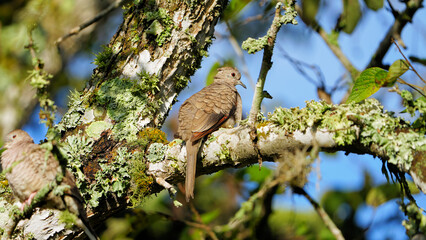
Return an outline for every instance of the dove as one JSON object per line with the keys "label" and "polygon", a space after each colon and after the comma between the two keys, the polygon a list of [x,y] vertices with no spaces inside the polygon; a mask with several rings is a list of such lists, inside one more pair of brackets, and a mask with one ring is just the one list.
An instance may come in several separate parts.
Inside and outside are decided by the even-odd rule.
{"label": "dove", "polygon": [[[6,136],[4,147],[6,149],[1,156],[1,162],[3,170],[6,171],[6,177],[14,195],[22,203],[21,210],[27,205],[31,204],[32,200],[39,190],[56,179],[57,174],[62,172],[62,168],[58,160],[49,152],[33,142],[33,139],[23,130],[18,129],[11,132]],[[94,240],[99,239],[88,221],[86,212],[84,206],[84,201],[76,185],[74,177],[70,171],[66,170],[64,174],[64,178],[60,184],[61,187],[67,187],[62,196],[55,195],[52,191],[47,195],[43,202],[42,208],[53,208],[61,210],[67,210],[77,216],[76,225],[85,231],[90,240]]]}
{"label": "dove", "polygon": [[178,119],[178,128],[175,137],[180,138],[186,142],[187,162],[185,184],[185,189],[186,201],[189,202],[190,198],[194,198],[194,189],[196,170],[196,164],[198,152],[203,138],[221,127],[232,127],[240,121],[242,117],[242,102],[241,97],[236,89],[236,85],[240,85],[247,88],[240,80],[241,76],[240,72],[235,68],[229,67],[221,67],[218,71],[214,78],[213,83],[207,86],[187,99],[182,105],[179,110]]}

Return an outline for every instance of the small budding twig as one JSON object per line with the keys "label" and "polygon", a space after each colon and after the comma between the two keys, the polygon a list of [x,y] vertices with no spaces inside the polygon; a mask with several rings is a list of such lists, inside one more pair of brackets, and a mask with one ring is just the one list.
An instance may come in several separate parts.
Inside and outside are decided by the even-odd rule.
{"label": "small budding twig", "polygon": [[251,109],[249,115],[249,125],[254,125],[261,107],[261,103],[263,99],[264,93],[264,87],[267,74],[273,64],[271,60],[277,34],[283,24],[289,24],[287,23],[297,24],[295,18],[297,14],[294,7],[295,3],[291,1],[286,9],[285,15],[283,17],[281,14],[282,3],[278,3],[276,6],[275,15],[271,26],[264,37],[256,40],[251,38],[247,39],[242,45],[242,48],[248,51],[248,53],[253,53],[259,51],[263,49],[264,50],[261,68],[256,86]]}
{"label": "small budding twig", "polygon": [[265,36],[256,40],[256,39],[249,38],[243,42],[242,47],[244,50],[248,51],[249,54],[254,53],[263,49],[264,50],[260,73],[256,85],[251,109],[249,114],[248,125],[252,128],[250,135],[254,148],[257,153],[258,157],[259,169],[262,164],[262,157],[259,149],[257,145],[257,141],[258,139],[255,124],[261,108],[261,104],[264,98],[272,98],[264,89],[267,74],[273,64],[271,60],[277,34],[283,24],[289,24],[287,23],[297,24],[295,18],[298,14],[295,10],[295,2],[291,0],[287,8],[284,16],[281,15],[282,5],[280,2],[276,5],[274,18],[270,27]]}
{"label": "small budding twig", "polygon": [[40,111],[39,116],[43,123],[44,121],[48,128],[52,128],[55,118],[55,113],[57,108],[53,100],[50,99],[48,88],[51,80],[53,76],[44,70],[44,64],[42,60],[37,56],[36,51],[37,46],[35,44],[32,37],[32,30],[35,28],[31,28],[29,31],[29,43],[24,47],[29,50],[32,57],[33,64],[34,68],[30,73],[28,79],[30,79],[30,85],[34,87],[37,92],[36,96],[40,105]]}

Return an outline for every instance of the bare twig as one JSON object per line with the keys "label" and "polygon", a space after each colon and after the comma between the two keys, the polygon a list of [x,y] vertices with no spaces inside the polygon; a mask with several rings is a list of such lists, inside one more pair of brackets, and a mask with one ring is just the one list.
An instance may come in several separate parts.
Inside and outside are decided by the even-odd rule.
{"label": "bare twig", "polygon": [[398,78],[397,81],[398,82],[402,84],[404,84],[410,87],[414,90],[416,91],[423,96],[425,96],[426,98],[426,95],[423,93],[417,88],[418,86],[411,84],[407,82],[400,78]]}
{"label": "bare twig", "polygon": [[97,15],[95,17],[72,29],[66,34],[55,41],[55,44],[58,45],[63,41],[68,38],[79,33],[81,31],[104,17],[117,8],[120,7],[125,0],[116,0],[115,2],[102,11]]}
{"label": "bare twig", "polygon": [[293,187],[295,193],[303,195],[311,204],[314,208],[327,227],[331,232],[337,240],[344,240],[344,238],[341,232],[334,223],[322,207],[302,188],[298,187]]}
{"label": "bare twig", "polygon": [[193,201],[192,200],[189,204],[189,206],[191,210],[195,216],[197,223],[192,222],[188,221],[184,221],[187,225],[192,226],[197,228],[202,229],[214,240],[218,240],[218,238],[214,232],[212,231],[211,227],[207,225],[204,223],[203,222],[199,213],[196,209],[193,203]]}
{"label": "bare twig", "polygon": [[[352,79],[356,79],[356,78],[359,74],[359,72],[353,65],[340,48],[336,43],[332,42],[332,41],[329,34],[315,21],[311,21],[310,25],[312,29],[318,33],[333,53],[339,60],[345,68],[351,75]],[[299,15],[300,15],[302,19],[304,18],[302,10],[300,6],[296,5],[296,9]]]}
{"label": "bare twig", "polygon": [[416,70],[412,65],[411,63],[403,53],[399,46],[394,40],[395,39],[391,39],[392,42],[397,48],[400,53],[406,61],[408,65],[409,65],[411,69],[423,82],[424,83],[426,84],[426,82]]}
{"label": "bare twig", "polygon": [[396,17],[394,24],[390,28],[374,54],[373,57],[367,67],[368,68],[376,66],[382,67],[382,61],[385,55],[388,51],[391,45],[391,39],[401,34],[402,31],[406,24],[411,21],[414,15],[418,9],[422,7],[423,0],[411,0],[406,2],[406,9]]}

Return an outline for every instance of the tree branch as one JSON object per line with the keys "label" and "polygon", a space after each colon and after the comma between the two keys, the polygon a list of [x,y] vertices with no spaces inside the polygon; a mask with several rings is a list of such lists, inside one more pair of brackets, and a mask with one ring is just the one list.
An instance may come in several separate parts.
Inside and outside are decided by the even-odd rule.
{"label": "tree branch", "polygon": [[[333,32],[329,34],[315,21],[311,20],[309,26],[320,35],[330,49],[337,58],[342,64],[345,68],[350,74],[352,79],[356,79],[356,78],[359,74],[359,72],[353,65],[340,48],[337,41],[338,36],[338,32]],[[296,4],[296,9],[299,15],[301,16],[302,20],[304,19],[304,15],[302,10],[300,6]],[[308,21],[303,21],[306,22]]]}
{"label": "tree branch", "polygon": [[327,227],[337,240],[343,240],[345,239],[342,234],[341,232],[334,223],[326,212],[304,189],[299,187],[294,187],[295,193],[303,195],[311,204],[314,208]]}
{"label": "tree branch", "polygon": [[246,50],[250,53],[253,53],[262,49],[264,50],[262,62],[260,71],[253,98],[252,106],[250,111],[248,120],[250,125],[253,125],[256,121],[261,107],[261,103],[264,97],[264,86],[266,79],[267,74],[272,65],[272,61],[271,60],[277,34],[283,24],[289,24],[287,23],[297,24],[295,18],[297,14],[294,9],[294,4],[295,4],[292,0],[288,7],[286,7],[286,12],[284,16],[281,16],[281,9],[282,3],[278,3],[276,6],[275,15],[272,23],[270,27],[265,36],[257,40],[250,38],[243,43],[242,48]]}
{"label": "tree branch", "polygon": [[366,68],[375,67],[384,67],[382,61],[385,55],[388,51],[392,43],[391,39],[394,38],[398,39],[397,35],[400,36],[403,29],[408,22],[411,22],[414,15],[418,9],[422,7],[423,0],[410,0],[406,2],[406,8],[403,12],[398,14],[393,24],[388,31],[373,56],[370,62]]}

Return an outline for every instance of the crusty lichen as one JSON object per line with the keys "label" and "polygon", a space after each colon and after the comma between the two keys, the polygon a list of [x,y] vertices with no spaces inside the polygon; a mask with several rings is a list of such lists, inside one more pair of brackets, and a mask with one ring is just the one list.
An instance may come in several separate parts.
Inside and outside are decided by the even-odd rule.
{"label": "crusty lichen", "polygon": [[[423,134],[414,131],[410,129],[410,124],[399,117],[394,117],[392,113],[385,111],[378,101],[374,99],[367,99],[364,103],[356,104],[331,105],[324,102],[307,102],[307,107],[302,109],[297,108],[289,109],[277,108],[274,113],[269,115],[269,120],[280,126],[285,130],[289,132],[300,131],[304,132],[308,128],[324,130],[334,133],[333,138],[337,144],[342,146],[352,144],[358,137],[357,132],[360,128],[359,139],[364,146],[368,147],[372,144],[376,144],[381,151],[384,151],[389,158],[389,162],[396,165],[404,171],[408,171],[413,160],[413,151],[426,150],[426,140]],[[398,130],[404,129],[404,131]]]}
{"label": "crusty lichen", "polygon": [[148,148],[146,157],[149,162],[157,162],[163,160],[167,149],[168,148],[167,145],[160,143],[152,143]]}
{"label": "crusty lichen", "polygon": [[63,131],[67,129],[74,128],[80,124],[85,111],[84,105],[86,104],[87,100],[87,98],[83,95],[77,91],[72,91],[69,96],[69,102],[68,104],[69,110],[62,118],[60,123],[55,126],[59,131]]}
{"label": "crusty lichen", "polygon": [[104,197],[106,197],[111,193],[115,194],[119,197],[124,196],[129,188],[130,184],[130,178],[128,160],[132,158],[132,154],[128,152],[126,146],[121,148],[117,149],[115,159],[111,162],[105,159],[98,159],[101,170],[96,172],[95,177],[96,182],[91,185],[87,192],[91,197],[88,202],[92,207],[96,207],[99,205],[99,201]]}
{"label": "crusty lichen", "polygon": [[423,214],[424,210],[420,208],[414,203],[411,202],[407,204],[401,203],[400,202],[400,207],[403,212],[407,215],[408,219],[409,220],[403,220],[402,225],[406,228],[406,232],[409,237],[412,238],[417,234],[421,234],[423,235],[426,231],[426,216]]}
{"label": "crusty lichen", "polygon": [[100,138],[102,132],[103,132],[106,130],[111,128],[112,126],[112,124],[104,121],[97,121],[93,122],[85,129],[86,135],[96,140]]}
{"label": "crusty lichen", "polygon": [[217,157],[223,162],[225,162],[232,161],[231,152],[227,145],[230,142],[225,142],[227,143],[221,144],[220,148],[220,152],[217,153]]}
{"label": "crusty lichen", "polygon": [[[154,114],[160,106],[159,100],[155,101],[150,101],[147,93],[152,93],[158,91],[158,87],[155,83],[157,82],[153,80],[151,85],[147,86],[141,84],[136,80],[115,78],[111,80],[104,82],[96,93],[96,97],[98,104],[106,107],[108,117],[116,122],[112,129],[113,134],[118,140],[126,139],[129,141],[133,141],[137,139],[137,134],[139,130],[138,121],[147,117],[154,118]],[[148,81],[145,75],[144,82]],[[150,77],[155,78],[155,75]]]}
{"label": "crusty lichen", "polygon": [[78,134],[76,135],[72,135],[68,136],[60,147],[62,152],[64,152],[68,162],[67,166],[76,177],[76,184],[85,199],[88,200],[91,198],[91,195],[86,193],[89,191],[89,183],[86,181],[84,173],[83,174],[82,156],[85,156],[91,152],[93,147],[94,140],[91,138],[87,138]]}

